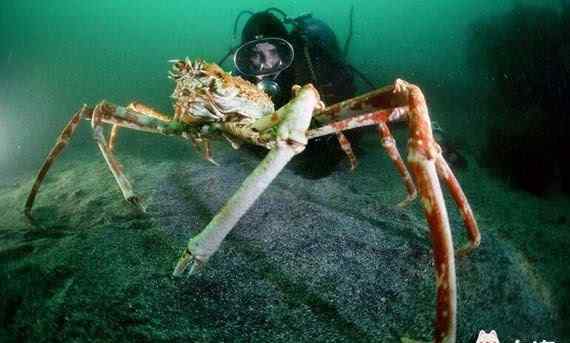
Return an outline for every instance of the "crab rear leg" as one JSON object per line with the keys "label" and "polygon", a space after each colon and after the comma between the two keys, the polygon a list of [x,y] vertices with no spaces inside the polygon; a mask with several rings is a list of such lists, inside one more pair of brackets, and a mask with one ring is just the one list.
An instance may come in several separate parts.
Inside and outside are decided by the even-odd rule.
{"label": "crab rear leg", "polygon": [[481,237],[479,229],[468,201],[460,185],[450,167],[440,153],[437,157],[436,162],[436,169],[440,178],[444,180],[454,200],[458,207],[463,219],[467,231],[469,242],[458,250],[457,253],[460,256],[466,256],[480,245]]}
{"label": "crab rear leg", "polygon": [[404,207],[410,204],[417,196],[417,191],[411,176],[401,157],[396,145],[396,143],[386,123],[382,123],[378,124],[378,130],[381,137],[381,141],[383,146],[399,173],[407,191],[407,197],[397,205],[400,207]]}
{"label": "crab rear leg", "polygon": [[[406,188],[407,194],[406,198],[397,205],[400,207],[404,207],[411,203],[417,196],[417,191],[411,176],[398,150],[393,137],[386,123],[394,118],[401,119],[407,111],[407,107],[400,107],[387,110],[383,110],[351,117],[308,131],[308,138],[314,138],[337,132],[337,136],[345,130],[371,125],[378,125],[378,131],[382,145],[391,160],[396,168]],[[345,146],[350,147],[350,143],[344,137],[344,141],[339,138],[341,145],[349,157],[353,168],[356,164],[355,159],[349,148],[345,148]]]}
{"label": "crab rear leg", "polygon": [[240,187],[202,232],[189,241],[173,272],[173,276],[181,276],[191,264],[190,274],[201,268],[218,249],[224,239],[242,217],[278,174],[295,155],[303,151],[307,142],[306,131],[310,123],[313,111],[320,103],[318,92],[309,84],[298,91],[294,99],[279,110],[282,120],[278,126],[276,144],[260,164],[246,179]]}
{"label": "crab rear leg", "polygon": [[348,157],[351,164],[351,170],[353,171],[356,169],[357,165],[357,160],[350,143],[346,137],[341,130],[337,130],[336,136],[341,148],[347,156]]}

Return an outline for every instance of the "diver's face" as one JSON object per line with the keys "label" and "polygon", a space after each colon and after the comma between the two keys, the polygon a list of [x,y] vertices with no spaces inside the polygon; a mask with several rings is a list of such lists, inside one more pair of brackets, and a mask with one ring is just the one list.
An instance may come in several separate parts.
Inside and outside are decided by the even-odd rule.
{"label": "diver's face", "polygon": [[276,46],[266,42],[262,42],[255,45],[250,61],[256,68],[260,72],[273,69],[280,66],[282,62],[280,58]]}

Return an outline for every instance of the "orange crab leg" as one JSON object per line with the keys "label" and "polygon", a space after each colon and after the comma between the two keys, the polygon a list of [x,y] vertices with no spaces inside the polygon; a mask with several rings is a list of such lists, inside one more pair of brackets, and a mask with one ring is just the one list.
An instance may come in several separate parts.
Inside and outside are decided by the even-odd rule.
{"label": "orange crab leg", "polygon": [[[145,211],[142,205],[141,200],[133,191],[132,186],[128,179],[124,173],[122,164],[117,160],[112,151],[112,145],[107,142],[103,133],[103,128],[101,125],[101,115],[105,113],[106,103],[102,102],[96,106],[92,113],[91,124],[95,139],[103,157],[112,173],[125,199],[138,208],[141,212]],[[112,128],[116,128],[118,124],[114,124]]]}
{"label": "orange crab leg", "polygon": [[401,112],[407,112],[407,107],[400,107],[398,108],[391,108],[384,110],[376,110],[372,112],[361,114],[336,121],[324,126],[309,130],[307,133],[307,138],[310,139],[315,138],[337,132],[366,126],[382,123],[389,122],[394,115]]}
{"label": "orange crab leg", "polygon": [[427,220],[430,227],[436,273],[436,324],[434,334],[435,342],[455,342],[456,330],[456,283],[454,253],[450,228],[447,213],[433,160],[428,159],[421,155],[410,152],[409,161],[411,165],[411,170],[415,177]]}
{"label": "orange crab leg", "polygon": [[[316,121],[323,123],[327,123],[365,114],[369,114],[384,109],[392,109],[407,106],[407,99],[403,94],[393,93],[393,86],[388,86],[372,91],[357,97],[343,101],[319,111],[313,115]],[[391,117],[389,121],[394,121]]]}
{"label": "orange crab leg", "polygon": [[462,189],[452,171],[444,158],[439,154],[436,161],[436,167],[438,174],[445,182],[451,194],[461,213],[468,234],[469,242],[457,251],[459,256],[466,256],[480,245],[481,237],[476,221],[468,201]]}
{"label": "orange crab leg", "polygon": [[[134,101],[129,104],[126,109],[132,112],[136,113],[165,122],[171,122],[172,119],[166,115],[138,101]],[[116,144],[117,136],[120,125],[116,124],[113,124],[111,131],[109,135],[108,144],[109,151],[113,151]]]}
{"label": "orange crab leg", "polygon": [[[138,198],[133,194],[129,183],[122,171],[122,167],[112,153],[114,143],[116,139],[116,130],[120,127],[129,128],[142,131],[167,135],[178,135],[178,133],[169,131],[168,122],[165,121],[166,116],[152,115],[147,115],[150,110],[139,103],[134,103],[126,107],[117,106],[107,102],[103,101],[94,108],[84,105],[68,122],[60,134],[54,146],[46,158],[37,175],[26,202],[24,213],[28,219],[33,220],[31,213],[34,202],[41,185],[53,163],[63,151],[71,139],[81,119],[91,120],[97,143],[102,153],[118,183],[126,199],[141,209]],[[108,143],[105,138],[100,125],[102,123],[114,125]],[[134,108],[146,110],[145,114],[136,112]],[[183,138],[188,138],[182,133]]]}
{"label": "orange crab leg", "polygon": [[32,220],[31,211],[36,196],[43,181],[55,159],[58,157],[65,148],[69,142],[82,118],[82,114],[87,106],[83,106],[83,108],[73,115],[73,116],[66,125],[58,137],[56,143],[49,153],[39,171],[26,202],[24,213],[29,220]]}
{"label": "orange crab leg", "polygon": [[400,207],[404,207],[411,203],[417,196],[417,191],[411,176],[405,164],[404,163],[398,150],[394,139],[388,127],[385,123],[378,123],[378,131],[381,138],[382,145],[398,171],[405,186],[408,194],[406,198],[397,205]]}
{"label": "orange crab leg", "polygon": [[408,115],[410,134],[408,160],[417,185],[427,220],[430,227],[436,273],[436,291],[437,295],[436,322],[434,334],[434,342],[455,342],[456,336],[456,287],[455,264],[452,237],[447,213],[436,169],[436,161],[440,153],[432,134],[431,124],[425,99],[419,87],[398,79],[395,83],[394,92],[407,94],[410,111]]}
{"label": "orange crab leg", "polygon": [[[415,190],[413,182],[399,154],[387,125],[388,122],[407,120],[410,132],[408,161],[420,195],[426,218],[430,228],[435,263],[437,304],[434,337],[435,342],[456,342],[456,285],[454,252],[449,220],[438,176],[445,182],[462,215],[469,237],[469,243],[457,252],[461,255],[466,255],[480,244],[480,234],[474,217],[468,202],[460,186],[448,165],[441,155],[441,149],[434,139],[425,98],[419,87],[398,79],[392,87],[386,87],[340,103],[329,107],[315,114],[315,118],[318,122],[330,124],[308,131],[308,137],[313,138],[353,128],[376,124],[384,146],[403,178],[409,193]],[[406,199],[403,203],[408,203],[412,199]]]}
{"label": "orange crab leg", "polygon": [[351,169],[353,172],[356,168],[357,164],[357,160],[355,155],[352,149],[351,145],[349,141],[339,128],[336,134],[337,135],[337,139],[341,147],[341,148],[347,156],[348,157],[351,164]]}
{"label": "orange crab leg", "polygon": [[[342,131],[359,127],[378,124],[378,132],[381,138],[382,145],[398,171],[405,186],[408,194],[406,198],[397,205],[401,207],[406,206],[416,198],[417,192],[411,176],[403,161],[395,143],[395,141],[386,123],[387,121],[399,120],[405,116],[408,109],[407,107],[399,107],[360,115],[355,117],[351,117],[311,130],[307,134],[308,138],[314,138],[336,132],[337,134]],[[356,166],[356,160],[351,150],[347,151],[346,145],[350,149],[350,144],[345,137],[343,141],[339,136],[339,141],[343,149],[350,158],[352,169]]]}

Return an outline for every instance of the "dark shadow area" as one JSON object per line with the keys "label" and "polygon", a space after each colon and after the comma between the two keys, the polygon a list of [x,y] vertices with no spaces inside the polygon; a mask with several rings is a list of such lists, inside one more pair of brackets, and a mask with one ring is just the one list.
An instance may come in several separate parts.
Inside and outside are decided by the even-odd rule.
{"label": "dark shadow area", "polygon": [[[288,163],[286,167],[304,178],[314,180],[329,176],[334,172],[338,170],[350,171],[350,161],[348,157],[341,147],[336,135],[332,134],[309,141],[304,150]],[[369,128],[359,128],[342,132],[349,141],[353,152],[357,159],[363,155],[363,150],[359,144],[362,137],[366,132],[370,132]],[[237,154],[242,153],[249,152],[256,156],[260,161],[265,157],[268,151],[266,148],[250,145],[243,145]]]}
{"label": "dark shadow area", "polygon": [[570,170],[566,162],[570,146],[566,136],[570,129],[569,106],[570,42],[567,37],[570,32],[570,4],[560,11],[517,4],[510,12],[501,16],[482,19],[472,24],[470,33],[469,65],[480,73],[488,72],[490,80],[496,90],[495,117],[490,119],[489,138],[483,152],[482,162],[507,180],[511,185],[542,196],[548,193],[561,191],[570,194]]}

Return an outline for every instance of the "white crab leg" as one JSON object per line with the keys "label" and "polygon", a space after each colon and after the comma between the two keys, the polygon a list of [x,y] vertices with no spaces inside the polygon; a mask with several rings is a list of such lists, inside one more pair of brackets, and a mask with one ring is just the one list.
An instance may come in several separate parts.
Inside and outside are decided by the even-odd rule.
{"label": "white crab leg", "polygon": [[196,236],[189,241],[186,249],[180,258],[172,275],[179,276],[193,263],[190,274],[205,264],[210,257],[218,250],[222,242],[237,223],[278,174],[295,155],[303,151],[307,142],[306,131],[309,126],[314,109],[318,106],[320,101],[318,93],[313,86],[309,84],[301,89],[295,98],[284,107],[283,114],[283,120],[278,127],[276,144],[260,164],[246,179],[235,194],[230,198],[226,204],[201,233]]}
{"label": "white crab leg", "polygon": [[197,267],[201,267],[218,249],[221,243],[241,218],[285,166],[297,153],[295,148],[291,147],[286,143],[280,143],[276,148],[271,150],[265,158],[253,172],[246,179],[235,194],[230,198],[226,204],[211,221],[202,232],[189,241],[187,249],[179,261],[173,273],[174,276],[179,276],[185,271],[190,263],[194,262],[190,274],[194,272]]}

